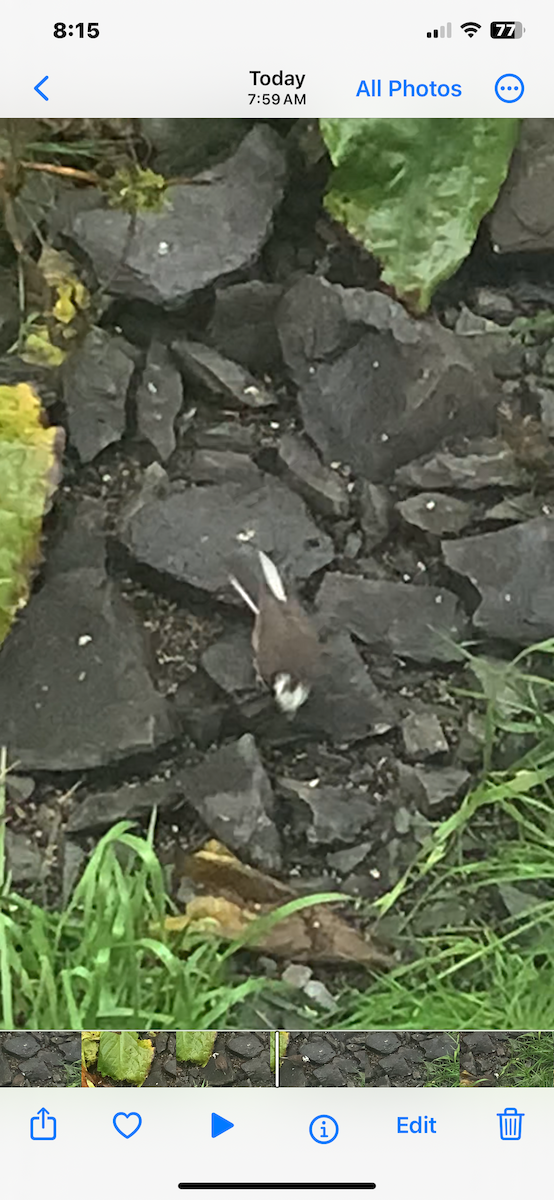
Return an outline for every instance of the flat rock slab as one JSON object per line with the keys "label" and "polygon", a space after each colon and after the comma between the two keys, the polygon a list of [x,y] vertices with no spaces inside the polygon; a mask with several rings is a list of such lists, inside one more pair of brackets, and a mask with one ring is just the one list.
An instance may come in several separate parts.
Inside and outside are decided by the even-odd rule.
{"label": "flat rock slab", "polygon": [[177,779],[150,780],[144,783],[126,784],[106,792],[91,792],[80,802],[75,804],[66,827],[67,834],[106,830],[121,820],[140,820],[150,816],[154,807],[159,811],[166,811],[177,805],[180,799]]}
{"label": "flat rock slab", "polygon": [[358,790],[326,785],[311,788],[308,784],[290,779],[279,781],[284,794],[294,797],[292,822],[295,830],[304,834],[309,845],[353,844],[359,838],[363,830],[367,829],[375,815],[375,805],[369,802],[367,795]]}
{"label": "flat rock slab", "polygon": [[429,586],[418,586],[392,581],[373,580],[331,572],[326,575],[318,594],[318,617],[321,627],[332,629],[343,628],[376,651],[387,652],[424,663],[435,661],[449,662],[459,660],[460,654],[456,645],[463,635],[466,622],[456,597],[447,590]]}
{"label": "flat rock slab", "polygon": [[63,398],[66,410],[71,444],[77,451],[82,462],[90,462],[104,449],[121,438],[125,430],[127,392],[134,367],[133,358],[125,351],[126,344],[120,339],[111,337],[105,330],[95,328],[90,331],[80,348],[70,355],[63,367]]}
{"label": "flat rock slab", "polygon": [[137,430],[156,450],[162,462],[166,461],[174,451],[176,444],[174,424],[183,402],[183,387],[180,374],[163,345],[154,343],[149,350],[146,363],[136,395]]}
{"label": "flat rock slab", "polygon": [[405,522],[435,536],[460,533],[462,529],[470,524],[474,515],[474,510],[470,504],[462,500],[436,492],[423,492],[398,503],[396,507]]}
{"label": "flat rock slab", "polygon": [[224,400],[227,405],[256,409],[266,407],[275,403],[275,398],[272,393],[252,376],[242,365],[222,355],[212,347],[191,340],[179,339],[172,343],[172,349],[181,366],[186,382],[192,387],[201,386],[211,398]]}
{"label": "flat rock slab", "polygon": [[483,599],[473,616],[474,626],[492,636],[525,646],[554,636],[554,518],[545,516],[498,531],[442,544],[446,564],[455,571],[468,577]]}
{"label": "flat rock slab", "polygon": [[306,431],[318,447],[327,463],[337,460],[352,467],[355,473],[375,483],[388,479],[396,467],[436,448],[445,437],[451,438],[471,428],[476,433],[493,433],[499,392],[490,367],[469,343],[433,320],[414,321],[398,303],[379,292],[343,288],[316,277],[304,277],[287,292],[279,308],[278,326],[285,362],[299,390],[298,399]]}
{"label": "flat rock slab", "polygon": [[477,491],[487,487],[516,488],[521,485],[522,473],[516,462],[512,449],[499,439],[491,437],[471,441],[458,451],[440,450],[431,456],[415,460],[398,469],[395,476],[396,482],[402,486],[425,489],[454,489]]}
{"label": "flat rock slab", "polygon": [[333,560],[334,549],[330,538],[319,530],[311,518],[303,501],[282,484],[269,477],[264,477],[260,485],[247,490],[240,484],[226,484],[175,491],[165,498],[150,497],[129,519],[122,532],[122,539],[134,559],[187,585],[212,593],[224,590],[230,601],[235,598],[228,581],[229,572],[239,574],[241,557],[250,566],[258,549],[263,549],[291,579],[304,580]]}
{"label": "flat rock slab", "polygon": [[0,744],[7,745],[11,760],[17,760],[23,770],[79,770],[101,766],[132,754],[154,749],[173,735],[166,701],[157,693],[148,671],[145,636],[134,614],[102,570],[84,568],[49,579],[32,600],[4,644],[0,656]]}
{"label": "flat rock slab", "polygon": [[502,188],[490,220],[490,232],[497,252],[508,253],[531,251],[551,251],[554,247],[554,218],[551,211],[550,200],[554,187],[554,132],[550,119],[527,119],[522,126],[520,139],[512,159],[508,176]]}
{"label": "flat rock slab", "polygon": [[283,294],[283,286],[256,280],[251,280],[216,290],[213,313],[208,332],[210,342],[222,353],[261,376],[282,367],[282,357],[276,326],[276,310]]}
{"label": "flat rock slab", "polygon": [[206,183],[170,187],[167,193],[167,206],[161,213],[143,213],[134,218],[134,230],[130,231],[131,217],[126,213],[103,207],[76,215],[63,230],[89,257],[98,280],[110,293],[147,301],[168,308],[180,307],[192,294],[252,264],[271,231],[273,214],[282,197],[286,171],[284,145],[277,132],[258,124],[246,137],[232,157],[197,178]]}
{"label": "flat rock slab", "polygon": [[230,849],[248,857],[256,865],[269,871],[278,871],[281,866],[280,837],[272,818],[274,803],[272,788],[253,738],[250,734],[246,734],[236,742],[222,747],[206,757],[200,765],[181,773],[183,796],[201,818],[211,832]]}
{"label": "flat rock slab", "polygon": [[305,439],[293,434],[285,434],[281,439],[279,446],[279,459],[287,473],[293,487],[304,496],[312,508],[325,516],[338,517],[347,517],[349,510],[349,497],[344,480],[334,471],[321,463],[315,451]]}

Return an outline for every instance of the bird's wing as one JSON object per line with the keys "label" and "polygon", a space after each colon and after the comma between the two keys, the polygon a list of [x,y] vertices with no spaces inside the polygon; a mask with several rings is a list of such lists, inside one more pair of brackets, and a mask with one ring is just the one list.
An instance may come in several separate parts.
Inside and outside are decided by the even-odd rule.
{"label": "bird's wing", "polygon": [[265,581],[268,587],[275,598],[283,603],[286,603],[287,597],[280,575],[271,559],[270,559],[264,552],[258,551],[259,558]]}

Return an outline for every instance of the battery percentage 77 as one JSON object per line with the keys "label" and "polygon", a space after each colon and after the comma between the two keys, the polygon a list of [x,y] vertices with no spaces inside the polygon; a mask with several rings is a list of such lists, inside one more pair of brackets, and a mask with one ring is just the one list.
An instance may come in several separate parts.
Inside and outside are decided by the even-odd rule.
{"label": "battery percentage 77", "polygon": [[490,37],[496,39],[514,39],[521,38],[525,30],[521,22],[517,21],[511,22],[492,22],[490,26]]}

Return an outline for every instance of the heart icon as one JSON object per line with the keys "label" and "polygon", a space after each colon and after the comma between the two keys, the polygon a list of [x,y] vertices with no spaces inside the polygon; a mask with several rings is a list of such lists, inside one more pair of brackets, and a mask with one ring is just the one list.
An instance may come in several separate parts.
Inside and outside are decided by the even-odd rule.
{"label": "heart icon", "polygon": [[119,1112],[114,1115],[113,1124],[115,1128],[123,1137],[128,1138],[132,1137],[139,1129],[142,1123],[142,1117],[136,1112],[127,1113]]}

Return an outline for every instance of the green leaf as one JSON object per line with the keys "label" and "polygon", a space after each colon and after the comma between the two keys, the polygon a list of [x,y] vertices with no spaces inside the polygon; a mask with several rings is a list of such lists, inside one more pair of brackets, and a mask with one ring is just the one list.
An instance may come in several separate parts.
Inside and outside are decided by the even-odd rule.
{"label": "green leaf", "polygon": [[178,1061],[187,1061],[196,1063],[201,1066],[206,1066],[212,1052],[217,1035],[217,1031],[204,1031],[200,1032],[178,1031],[176,1035],[176,1056]]}
{"label": "green leaf", "polygon": [[[290,1035],[289,1032],[281,1031],[278,1033],[279,1049],[279,1061],[281,1062],[285,1056]],[[270,1046],[270,1065],[272,1072],[275,1068],[275,1038],[272,1034]]]}
{"label": "green leaf", "polygon": [[59,478],[59,459],[63,445],[63,434],[60,429],[44,427],[40,401],[29,385],[21,383],[16,386],[0,386],[0,645],[4,639],[18,609],[27,602],[33,570],[39,559],[42,519]]}
{"label": "green leaf", "polygon": [[149,1039],[139,1040],[138,1033],[133,1031],[115,1032],[101,1032],[98,1059],[98,1071],[102,1074],[118,1080],[126,1080],[139,1086],[143,1083],[147,1076],[152,1062],[154,1051],[153,1045]]}
{"label": "green leaf", "polygon": [[518,119],[468,118],[435,119],[421,118],[353,118],[320,120],[321,131],[335,169],[325,203],[329,213],[383,263],[383,278],[416,313],[425,311],[438,284],[452,275],[468,254],[483,216],[492,208],[505,178],[519,131]]}

